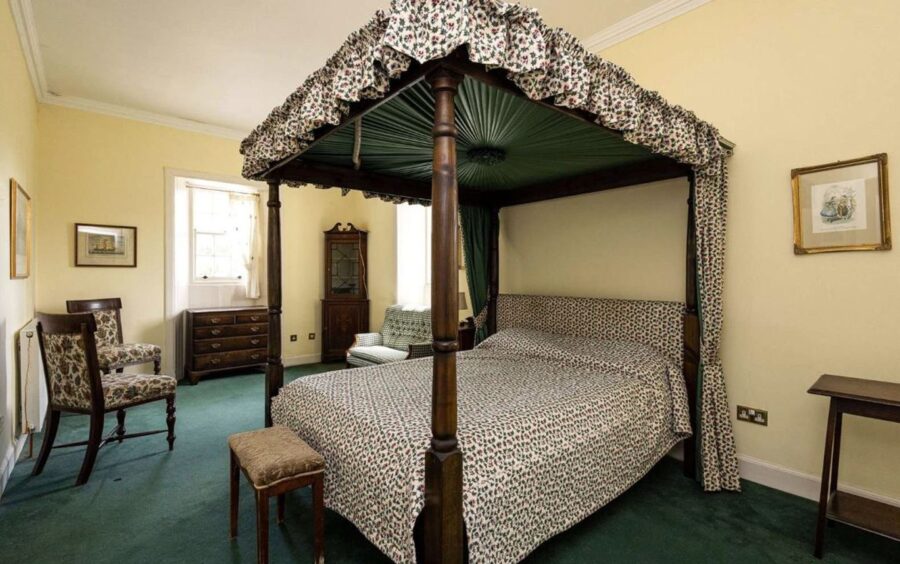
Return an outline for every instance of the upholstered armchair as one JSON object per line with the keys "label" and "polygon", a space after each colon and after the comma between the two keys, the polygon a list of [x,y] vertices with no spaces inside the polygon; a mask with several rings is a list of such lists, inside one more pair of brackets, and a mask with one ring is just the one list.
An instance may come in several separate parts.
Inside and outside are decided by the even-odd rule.
{"label": "upholstered armchair", "polygon": [[351,347],[346,354],[347,367],[356,367],[383,364],[415,358],[433,356],[432,341],[431,312],[429,308],[417,308],[399,305],[393,305],[387,308],[381,332],[357,334]]}
{"label": "upholstered armchair", "polygon": [[[32,474],[39,475],[45,466],[56,437],[61,411],[90,415],[89,440],[61,445],[55,448],[87,445],[87,450],[75,485],[86,483],[92,471],[99,448],[112,441],[121,442],[125,439],[167,432],[169,451],[174,448],[175,402],[176,381],[174,377],[156,374],[120,373],[101,374],[95,335],[97,330],[95,316],[89,313],[74,314],[38,314],[37,330],[48,394],[48,408],[41,449]],[[125,409],[157,400],[166,400],[167,429],[125,434]],[[107,437],[103,437],[104,414],[113,411],[117,414],[117,425]]]}
{"label": "upholstered armchair", "polygon": [[120,372],[128,366],[138,365],[152,362],[154,366],[154,374],[160,374],[161,349],[158,345],[139,343],[123,343],[121,316],[122,303],[120,298],[108,298],[106,299],[78,300],[68,300],[66,304],[68,313],[92,313],[96,321],[97,331],[95,338],[97,345],[97,353],[100,370],[107,374],[116,371]]}

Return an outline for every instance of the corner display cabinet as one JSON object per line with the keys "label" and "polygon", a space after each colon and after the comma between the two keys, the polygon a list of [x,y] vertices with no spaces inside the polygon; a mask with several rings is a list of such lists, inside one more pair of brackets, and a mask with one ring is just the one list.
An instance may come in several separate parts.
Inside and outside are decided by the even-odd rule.
{"label": "corner display cabinet", "polygon": [[355,334],[369,332],[369,304],[367,286],[367,232],[357,229],[351,222],[345,227],[338,223],[325,233],[325,289],[322,304],[322,362],[333,362],[345,359],[345,353],[352,343]]}

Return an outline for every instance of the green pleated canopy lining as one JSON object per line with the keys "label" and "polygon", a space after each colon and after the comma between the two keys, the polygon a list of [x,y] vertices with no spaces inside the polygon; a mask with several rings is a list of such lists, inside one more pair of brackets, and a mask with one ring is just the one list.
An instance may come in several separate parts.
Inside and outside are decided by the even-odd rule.
{"label": "green pleated canopy lining", "polygon": [[[457,130],[458,182],[461,187],[487,191],[508,190],[580,175],[612,167],[659,159],[658,155],[643,147],[625,141],[621,136],[466,76],[461,84],[455,102]],[[360,156],[362,170],[429,183],[432,175],[432,128],[434,112],[434,98],[427,84],[422,80],[362,117]],[[353,168],[354,126],[352,122],[343,125],[300,155],[300,160]]]}

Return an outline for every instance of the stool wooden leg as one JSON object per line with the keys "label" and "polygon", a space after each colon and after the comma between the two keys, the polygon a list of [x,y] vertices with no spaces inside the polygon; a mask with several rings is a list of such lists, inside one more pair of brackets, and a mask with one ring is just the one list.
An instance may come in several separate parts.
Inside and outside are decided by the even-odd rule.
{"label": "stool wooden leg", "polygon": [[237,535],[238,510],[239,504],[239,486],[240,474],[239,466],[233,452],[230,455],[230,538],[234,539]]}
{"label": "stool wooden leg", "polygon": [[285,494],[281,494],[277,496],[277,522],[280,524],[284,522],[285,508]]}
{"label": "stool wooden leg", "polygon": [[314,555],[316,564],[324,564],[324,494],[323,490],[324,482],[324,473],[317,476],[313,484],[313,502],[314,524]]}
{"label": "stool wooden leg", "polygon": [[268,517],[269,509],[268,496],[265,491],[257,490],[256,494],[257,518],[257,555],[258,564],[268,564]]}

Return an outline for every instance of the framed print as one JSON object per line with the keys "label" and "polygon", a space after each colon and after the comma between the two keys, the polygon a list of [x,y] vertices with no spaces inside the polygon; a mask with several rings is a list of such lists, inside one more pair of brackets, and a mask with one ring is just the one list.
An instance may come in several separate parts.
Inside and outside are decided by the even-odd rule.
{"label": "framed print", "polygon": [[30,196],[14,179],[10,179],[10,278],[15,279],[27,278],[30,274],[32,247],[32,205]]}
{"label": "framed print", "polygon": [[121,267],[137,267],[136,247],[137,227],[88,224],[83,224],[77,223],[75,227],[75,266]]}
{"label": "framed print", "polygon": [[793,210],[794,214],[794,254],[806,254],[841,251],[872,250],[890,250],[891,245],[887,169],[887,154],[880,154],[867,157],[818,166],[792,169]]}

